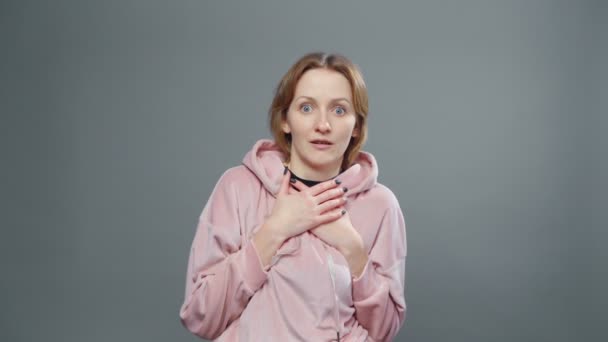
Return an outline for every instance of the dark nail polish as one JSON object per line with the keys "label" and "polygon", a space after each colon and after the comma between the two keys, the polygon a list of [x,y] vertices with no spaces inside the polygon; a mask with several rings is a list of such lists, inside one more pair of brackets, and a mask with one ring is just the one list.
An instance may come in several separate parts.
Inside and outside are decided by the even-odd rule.
{"label": "dark nail polish", "polygon": [[343,216],[346,212],[346,210],[342,210],[341,213]]}
{"label": "dark nail polish", "polygon": [[335,179],[335,183],[338,185],[342,183],[339,179]]}
{"label": "dark nail polish", "polygon": [[348,190],[348,188],[347,187],[343,187],[343,192],[345,192],[345,194]]}
{"label": "dark nail polish", "polygon": [[284,169],[283,175],[285,175],[286,174],[288,170],[287,166],[285,166]]}
{"label": "dark nail polish", "polygon": [[290,181],[291,183],[295,183],[296,181],[296,179],[292,177],[291,176]]}

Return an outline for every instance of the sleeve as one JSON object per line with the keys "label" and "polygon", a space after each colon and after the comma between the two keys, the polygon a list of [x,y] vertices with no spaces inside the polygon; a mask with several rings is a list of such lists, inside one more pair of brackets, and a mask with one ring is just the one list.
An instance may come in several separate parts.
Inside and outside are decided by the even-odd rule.
{"label": "sleeve", "polygon": [[236,187],[235,178],[228,170],[220,178],[200,216],[191,249],[188,263],[184,303],[179,311],[182,324],[194,334],[207,339],[214,339],[221,335],[231,322],[238,318],[255,292],[263,285],[267,278],[267,274],[251,239],[242,244],[242,229],[240,225],[236,197]]}
{"label": "sleeve", "polygon": [[356,318],[363,327],[367,329],[370,337],[377,341],[391,341],[397,334],[405,319],[406,307],[404,292],[405,288],[405,265],[407,252],[406,229],[403,214],[395,197],[394,204],[386,211],[379,228],[376,238],[370,251],[368,261],[358,278],[353,279],[352,286],[352,292]]}

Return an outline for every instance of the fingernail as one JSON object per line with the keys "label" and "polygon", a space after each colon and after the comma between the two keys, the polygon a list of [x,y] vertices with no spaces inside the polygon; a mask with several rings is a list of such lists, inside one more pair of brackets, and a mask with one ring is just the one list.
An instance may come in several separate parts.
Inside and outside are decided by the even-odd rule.
{"label": "fingernail", "polygon": [[292,177],[291,176],[290,181],[291,183],[295,183],[296,181],[296,179]]}
{"label": "fingernail", "polygon": [[347,211],[343,209],[341,212],[341,215],[344,215],[346,212]]}
{"label": "fingernail", "polygon": [[338,179],[335,179],[335,183],[339,185],[339,184],[343,183]]}
{"label": "fingernail", "polygon": [[285,166],[284,169],[283,175],[285,175],[286,174],[288,170],[287,166]]}
{"label": "fingernail", "polygon": [[347,187],[343,187],[343,192],[345,192],[345,194],[348,190],[348,188]]}

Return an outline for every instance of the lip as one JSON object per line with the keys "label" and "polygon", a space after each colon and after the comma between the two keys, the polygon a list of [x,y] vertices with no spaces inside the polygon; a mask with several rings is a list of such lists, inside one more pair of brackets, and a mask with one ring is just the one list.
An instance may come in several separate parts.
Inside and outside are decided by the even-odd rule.
{"label": "lip", "polygon": [[315,148],[316,149],[321,150],[325,150],[330,149],[333,145],[334,144],[326,140],[323,140],[319,139],[319,140],[327,142],[328,143],[320,143],[315,140],[314,140],[310,142]]}

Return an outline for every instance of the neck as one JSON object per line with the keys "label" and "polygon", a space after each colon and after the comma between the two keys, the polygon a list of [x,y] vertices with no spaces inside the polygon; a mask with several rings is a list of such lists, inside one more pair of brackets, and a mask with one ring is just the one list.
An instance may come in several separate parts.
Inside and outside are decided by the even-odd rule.
{"label": "neck", "polygon": [[316,181],[324,181],[330,179],[334,177],[340,173],[341,160],[339,164],[330,166],[323,168],[314,168],[306,165],[296,160],[291,160],[287,165],[290,170],[299,177],[307,180]]}

